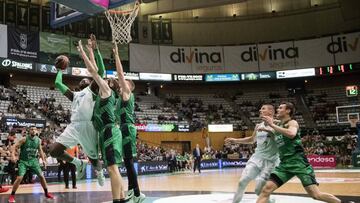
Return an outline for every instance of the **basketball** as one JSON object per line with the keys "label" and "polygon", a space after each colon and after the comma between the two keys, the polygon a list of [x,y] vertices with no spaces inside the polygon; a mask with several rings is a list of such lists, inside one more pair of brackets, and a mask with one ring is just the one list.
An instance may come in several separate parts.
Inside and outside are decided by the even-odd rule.
{"label": "basketball", "polygon": [[68,57],[64,55],[62,55],[58,56],[55,60],[55,65],[56,69],[58,69],[65,70],[69,65],[69,59]]}

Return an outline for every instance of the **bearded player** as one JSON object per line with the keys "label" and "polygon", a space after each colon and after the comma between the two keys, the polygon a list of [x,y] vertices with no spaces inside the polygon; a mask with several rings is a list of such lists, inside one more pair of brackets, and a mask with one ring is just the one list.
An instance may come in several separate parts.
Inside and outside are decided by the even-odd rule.
{"label": "bearded player", "polygon": [[[80,180],[85,174],[87,162],[71,156],[65,151],[67,148],[71,148],[75,146],[79,143],[82,147],[85,153],[94,167],[97,173],[98,181],[99,185],[103,186],[105,181],[105,177],[103,174],[102,167],[99,161],[98,140],[98,134],[93,125],[92,119],[96,95],[94,92],[97,92],[97,86],[92,83],[90,85],[90,80],[86,78],[79,83],[80,92],[72,92],[62,81],[62,71],[59,70],[56,77],[55,86],[72,102],[71,109],[71,123],[66,127],[64,131],[57,139],[55,143],[50,146],[50,155],[61,160],[74,164],[77,169],[77,176]],[[63,61],[67,59],[59,56],[54,65],[59,69],[65,69],[67,65]],[[91,38],[88,42],[88,46],[93,46],[94,42],[94,38],[92,35]],[[102,76],[104,75],[104,69],[99,67],[98,74]],[[92,54],[91,58],[94,60]]]}
{"label": "bearded player", "polygon": [[46,199],[54,199],[54,196],[48,192],[46,178],[43,176],[37,155],[39,151],[40,156],[43,161],[46,170],[46,163],[47,161],[41,146],[41,142],[40,138],[36,136],[37,132],[37,127],[31,127],[30,132],[27,136],[20,139],[11,149],[11,158],[13,162],[17,162],[17,158],[15,155],[18,148],[20,148],[20,152],[18,162],[18,175],[14,183],[11,194],[9,197],[8,202],[11,203],[17,202],[15,200],[15,194],[27,170],[31,170],[39,177],[41,185],[43,188],[45,195]]}

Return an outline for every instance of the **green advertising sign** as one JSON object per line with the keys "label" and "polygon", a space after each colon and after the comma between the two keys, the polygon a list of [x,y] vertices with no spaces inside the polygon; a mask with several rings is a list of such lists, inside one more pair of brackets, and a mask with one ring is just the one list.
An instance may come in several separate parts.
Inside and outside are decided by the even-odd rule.
{"label": "green advertising sign", "polygon": [[[112,54],[113,44],[111,41],[108,41],[98,40],[98,45],[101,53],[103,57],[103,58],[110,59]],[[123,45],[119,44],[118,46],[120,58],[125,61],[129,60],[128,51],[128,45]]]}
{"label": "green advertising sign", "polygon": [[44,32],[40,32],[40,50],[41,52],[50,53],[69,53],[70,51],[70,38],[69,36],[61,35],[50,33]]}

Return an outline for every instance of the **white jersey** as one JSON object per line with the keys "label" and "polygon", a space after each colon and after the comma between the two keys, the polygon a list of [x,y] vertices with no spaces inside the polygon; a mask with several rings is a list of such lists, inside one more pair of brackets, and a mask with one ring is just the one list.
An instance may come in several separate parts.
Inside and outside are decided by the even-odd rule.
{"label": "white jersey", "polygon": [[71,108],[71,122],[87,121],[91,121],[92,120],[94,105],[95,105],[95,101],[93,98],[93,94],[89,87],[86,88],[79,92],[74,92],[74,95]]}
{"label": "white jersey", "polygon": [[[277,160],[279,156],[278,153],[278,148],[273,135],[270,133],[263,131],[257,131],[256,134],[256,138],[257,146],[255,150],[254,156],[268,160]],[[263,122],[259,124],[259,127],[265,127],[264,123]]]}

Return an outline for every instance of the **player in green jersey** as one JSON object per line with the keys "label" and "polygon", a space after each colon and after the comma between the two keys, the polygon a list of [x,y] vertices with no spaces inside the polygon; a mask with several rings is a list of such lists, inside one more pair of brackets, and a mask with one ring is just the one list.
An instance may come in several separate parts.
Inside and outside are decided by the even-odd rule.
{"label": "player in green jersey", "polygon": [[[96,99],[93,120],[95,129],[99,131],[99,143],[102,154],[102,157],[109,173],[110,177],[113,201],[115,203],[122,203],[127,202],[131,199],[125,199],[124,186],[122,178],[119,171],[118,166],[122,161],[122,137],[121,132],[116,125],[114,109],[115,103],[115,92],[109,87],[117,84],[110,84],[100,76],[97,72],[98,69],[94,60],[90,60],[83,49],[81,40],[80,39],[78,49],[85,63],[87,69],[99,87],[99,91]],[[91,47],[87,46],[89,52],[92,52]]]}
{"label": "player in green jersey", "polygon": [[45,193],[45,197],[49,199],[54,199],[54,196],[50,193],[48,193],[47,184],[45,177],[43,176],[41,168],[37,157],[38,151],[46,169],[46,159],[41,146],[41,142],[40,138],[36,136],[37,132],[37,127],[31,127],[29,135],[20,139],[11,149],[11,158],[14,163],[17,159],[15,156],[17,148],[20,148],[20,151],[18,165],[18,175],[14,183],[11,194],[9,198],[8,202],[11,203],[15,202],[15,194],[23,178],[23,177],[27,170],[31,170],[39,177],[40,181]]}
{"label": "player in green jersey", "polygon": [[309,163],[305,155],[301,140],[298,122],[291,118],[295,112],[295,108],[293,104],[289,102],[285,102],[280,104],[277,110],[277,116],[280,121],[280,124],[275,124],[273,118],[269,116],[262,116],[262,120],[275,131],[275,140],[279,149],[280,163],[270,175],[270,179],[263,188],[261,193],[257,200],[257,203],[267,203],[269,199],[270,194],[285,183],[295,176],[297,176],[301,181],[303,186],[308,194],[314,199],[331,203],[340,203],[341,201],[333,195],[326,193],[320,191],[316,180],[314,171],[312,167]]}
{"label": "player in green jersey", "polygon": [[132,93],[135,88],[135,84],[130,80],[125,80],[123,69],[119,55],[118,51],[118,47],[115,45],[113,50],[116,64],[116,68],[118,77],[118,81],[120,88],[119,96],[117,102],[115,113],[117,117],[117,121],[120,125],[120,129],[122,133],[123,139],[123,145],[124,163],[127,170],[128,183],[128,196],[132,198],[135,203],[141,203],[145,201],[145,195],[141,193],[139,188],[136,171],[135,170],[133,157],[136,157],[136,136],[137,132],[134,124],[135,122],[134,114],[135,102],[134,94]]}

